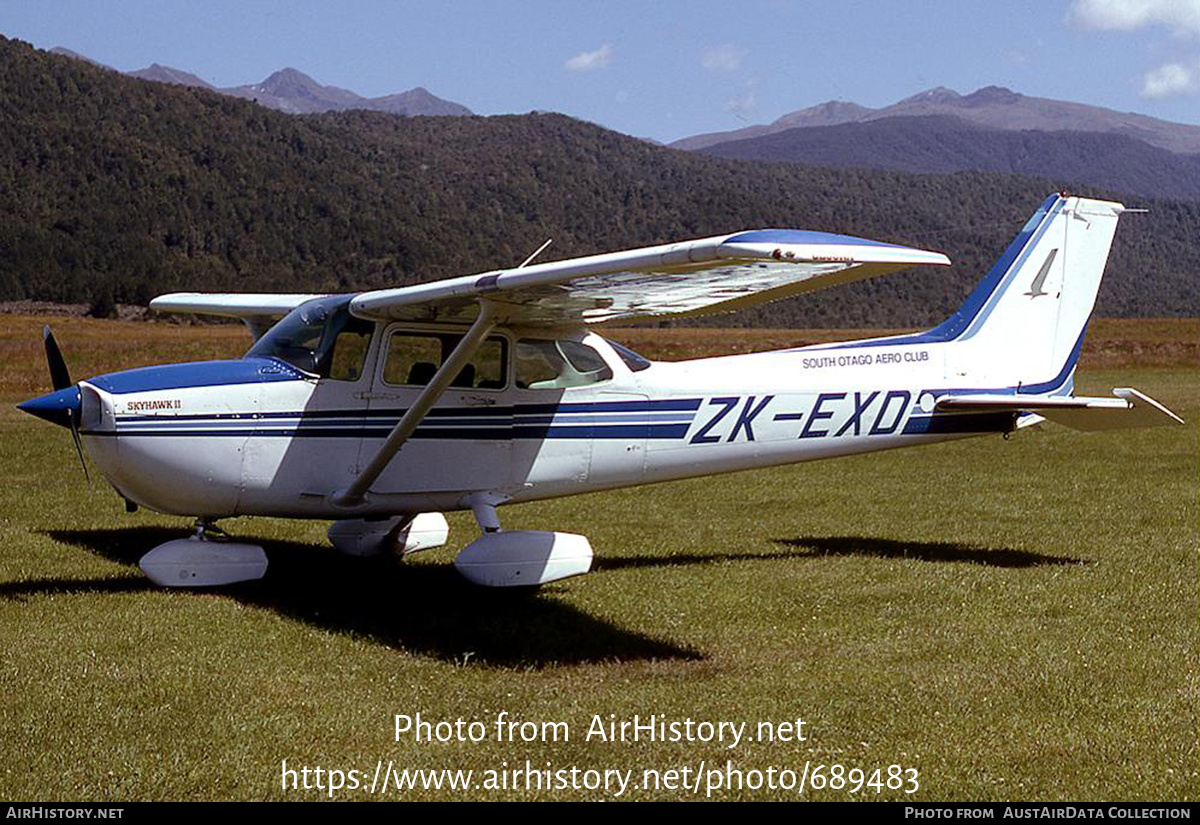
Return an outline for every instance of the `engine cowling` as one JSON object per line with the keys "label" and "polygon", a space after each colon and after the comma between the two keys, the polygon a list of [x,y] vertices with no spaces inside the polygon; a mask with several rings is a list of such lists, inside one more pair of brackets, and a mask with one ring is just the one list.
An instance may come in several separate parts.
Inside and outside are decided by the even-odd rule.
{"label": "engine cowling", "polygon": [[348,555],[359,556],[374,556],[386,553],[394,553],[401,556],[446,544],[448,537],[449,527],[444,515],[435,512],[377,520],[351,519],[334,522],[328,530],[328,538],[337,550]]}

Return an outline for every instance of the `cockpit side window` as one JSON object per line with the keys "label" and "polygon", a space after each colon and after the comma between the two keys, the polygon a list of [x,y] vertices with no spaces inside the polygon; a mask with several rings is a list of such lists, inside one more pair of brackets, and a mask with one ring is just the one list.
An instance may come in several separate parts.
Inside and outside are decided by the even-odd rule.
{"label": "cockpit side window", "polygon": [[613,372],[595,349],[578,341],[523,338],[518,341],[516,351],[516,385],[522,389],[563,389],[589,385],[612,379]]}
{"label": "cockpit side window", "polygon": [[355,381],[361,376],[369,348],[374,325],[355,318],[356,324],[349,324],[337,333],[328,357],[329,365],[328,377],[336,380]]}
{"label": "cockpit side window", "polygon": [[284,361],[306,372],[324,378],[347,381],[357,380],[362,374],[375,323],[353,317],[349,312],[350,296],[333,296],[306,302],[295,309],[260,338],[247,353],[246,357],[270,357]]}
{"label": "cockpit side window", "polygon": [[[383,373],[383,383],[396,386],[426,386],[462,338],[460,334],[401,330],[392,333],[388,341]],[[450,384],[451,388],[490,390],[501,389],[506,385],[507,339],[501,337],[488,337],[480,346]]]}

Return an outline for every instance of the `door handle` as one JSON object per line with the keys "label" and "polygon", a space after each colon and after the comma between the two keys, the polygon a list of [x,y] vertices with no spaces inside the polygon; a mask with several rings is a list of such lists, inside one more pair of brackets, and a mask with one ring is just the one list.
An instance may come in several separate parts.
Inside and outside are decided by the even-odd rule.
{"label": "door handle", "polygon": [[380,392],[364,392],[356,392],[352,395],[356,400],[371,401],[378,401],[397,400],[401,397],[397,394]]}

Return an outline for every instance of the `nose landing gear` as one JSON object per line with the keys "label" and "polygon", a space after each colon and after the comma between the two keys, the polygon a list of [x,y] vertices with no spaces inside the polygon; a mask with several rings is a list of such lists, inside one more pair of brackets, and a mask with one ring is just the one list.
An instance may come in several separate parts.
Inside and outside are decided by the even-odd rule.
{"label": "nose landing gear", "polygon": [[188,538],[172,540],[158,546],[141,558],[139,566],[146,576],[162,587],[198,587],[224,585],[263,578],[269,562],[261,546],[230,541],[226,533],[215,525],[212,520],[200,518],[196,521],[194,535]]}

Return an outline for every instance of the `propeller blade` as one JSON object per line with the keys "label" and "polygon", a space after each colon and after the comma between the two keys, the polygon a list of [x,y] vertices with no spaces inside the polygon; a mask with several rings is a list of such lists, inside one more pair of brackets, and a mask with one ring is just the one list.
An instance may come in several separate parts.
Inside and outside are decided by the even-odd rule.
{"label": "propeller blade", "polygon": [[45,348],[51,376],[52,385],[55,390],[61,390],[72,385],[67,366],[49,326],[44,326],[43,335]]}
{"label": "propeller blade", "polygon": [[[53,387],[56,392],[73,386],[65,360],[49,326],[43,326],[43,339]],[[69,426],[85,477],[90,487],[91,481],[82,446],[79,430],[79,406],[65,408]]]}
{"label": "propeller blade", "polygon": [[79,459],[89,487],[91,486],[90,474],[88,470],[82,446],[79,431],[79,424],[74,409],[68,412],[70,424],[70,428]]}

